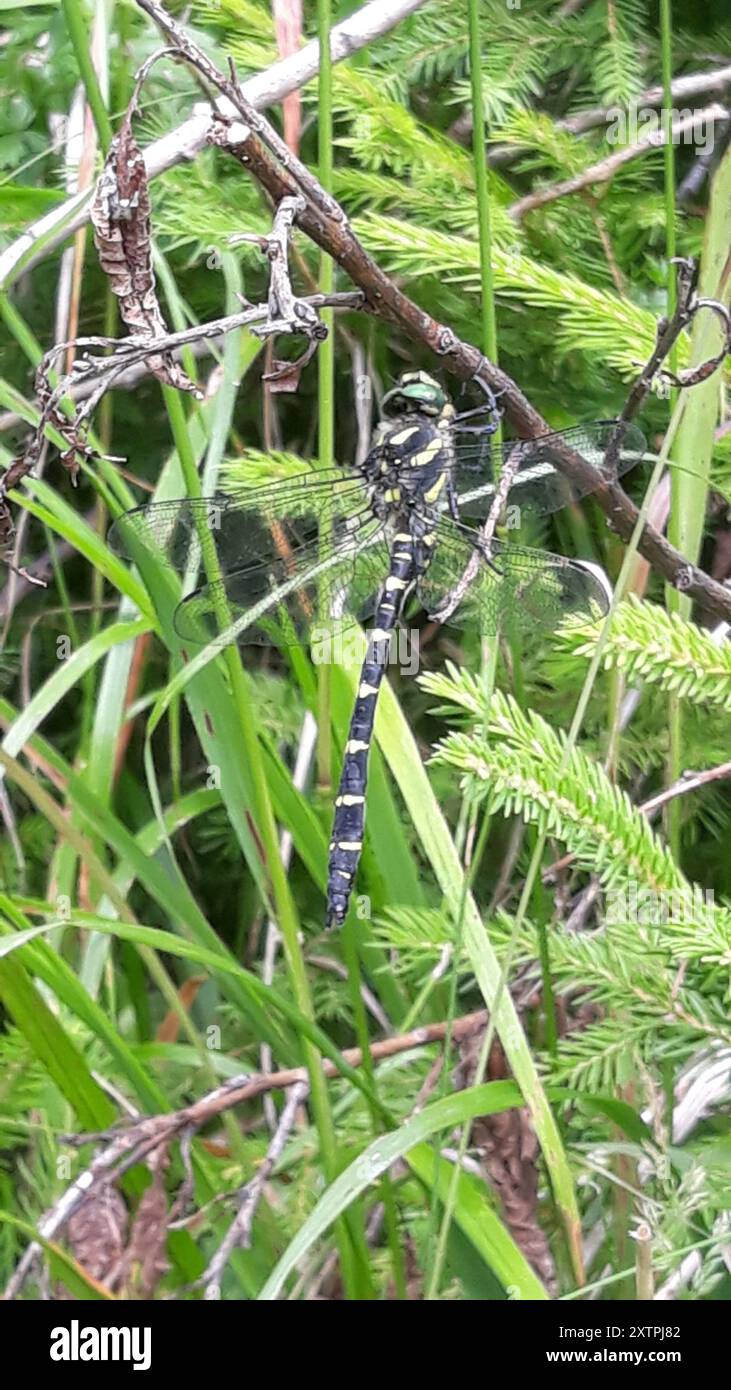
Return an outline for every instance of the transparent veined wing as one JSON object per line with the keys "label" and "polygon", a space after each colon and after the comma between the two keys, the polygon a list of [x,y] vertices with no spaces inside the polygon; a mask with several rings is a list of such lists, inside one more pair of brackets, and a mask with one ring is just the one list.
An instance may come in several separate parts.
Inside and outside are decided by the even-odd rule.
{"label": "transparent veined wing", "polygon": [[[264,487],[240,488],[208,498],[155,503],[132,510],[116,520],[108,535],[113,549],[143,566],[145,558],[160,561],[182,573],[186,587],[193,589],[177,609],[175,624],[179,635],[189,642],[228,641],[292,643],[304,641],[313,626],[327,624],[335,614],[345,622],[368,616],[387,566],[387,550],[377,551],[382,525],[374,518],[365,484],[357,477],[335,469],[308,472]],[[200,585],[207,551],[214,552],[215,581]]]}
{"label": "transparent veined wing", "polygon": [[319,537],[294,545],[262,562],[256,559],[210,583],[200,586],[179,603],[174,620],[178,635],[187,642],[219,642],[222,646],[236,640],[246,644],[302,645],[311,640],[317,644],[317,660],[328,661],[332,637],[358,621],[365,621],[373,611],[388,567],[388,546],[383,525],[369,510],[363,513],[352,530],[330,543]]}
{"label": "transparent veined wing", "polygon": [[513,474],[506,505],[520,507],[521,511],[541,515],[552,513],[590,493],[597,484],[589,478],[569,477],[560,466],[569,454],[577,455],[591,465],[601,479],[612,481],[633,468],[645,455],[646,441],[642,431],[632,424],[625,426],[617,448],[607,452],[615,437],[617,422],[612,420],[590,423],[530,440],[510,441],[497,445],[489,443],[489,436],[455,436],[453,478],[460,513],[467,517],[487,517],[495,494],[494,482],[507,468]]}
{"label": "transparent veined wing", "polygon": [[235,569],[257,557],[264,563],[269,555],[278,553],[289,544],[296,545],[328,527],[335,533],[349,515],[360,513],[367,503],[367,492],[361,480],[338,469],[307,472],[271,485],[248,488],[240,487],[211,497],[165,501],[141,506],[125,513],[114,522],[107,537],[113,551],[136,562],[148,554],[182,573],[191,572],[201,563],[202,551],[210,537],[214,542],[220,566],[223,570]]}
{"label": "transparent veined wing", "polygon": [[493,635],[502,630],[535,631],[555,628],[568,616],[589,618],[603,616],[608,610],[608,599],[604,586],[591,569],[574,560],[547,552],[494,541],[490,563],[480,552],[480,532],[445,519],[439,522],[432,561],[417,590],[419,599],[430,616],[436,617],[457,591],[461,600],[447,621],[460,627],[472,628],[486,635]]}

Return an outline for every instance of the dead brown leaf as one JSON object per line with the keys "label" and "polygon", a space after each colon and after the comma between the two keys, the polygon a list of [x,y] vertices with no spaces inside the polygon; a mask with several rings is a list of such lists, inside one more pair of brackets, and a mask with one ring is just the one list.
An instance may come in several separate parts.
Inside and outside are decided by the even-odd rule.
{"label": "dead brown leaf", "polygon": [[[155,340],[168,332],[157,297],[153,265],[150,226],[150,197],[144,158],[132,132],[132,122],[140,86],[140,79],[123,121],[111,144],[97,184],[91,211],[95,240],[101,264],[120,303],[120,314],[126,326],[135,334]],[[199,389],[168,354],[153,354],[147,360],[150,370],[164,384],[201,396]]]}

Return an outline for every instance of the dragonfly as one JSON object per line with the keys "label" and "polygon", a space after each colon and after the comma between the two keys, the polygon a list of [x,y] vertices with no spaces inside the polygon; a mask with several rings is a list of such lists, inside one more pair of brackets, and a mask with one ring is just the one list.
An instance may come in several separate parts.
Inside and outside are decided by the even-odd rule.
{"label": "dragonfly", "polygon": [[[312,469],[252,488],[238,483],[212,497],[152,503],[123,514],[113,525],[109,541],[117,552],[139,563],[146,554],[174,566],[193,587],[176,608],[173,625],[184,644],[274,643],[284,647],[320,641],[372,616],[344,753],[329,847],[326,926],[342,926],[347,915],[363,845],[369,758],[378,698],[395,628],[412,604],[435,620],[469,627],[484,635],[555,628],[567,616],[602,616],[608,609],[607,589],[595,572],[579,561],[509,542],[499,522],[509,508],[519,506],[520,515],[549,515],[624,473],[643,458],[646,440],[636,425],[600,420],[529,440],[490,443],[501,416],[493,396],[475,408],[459,412],[438,380],[419,369],[404,373],[385,395],[368,454],[358,468]],[[569,477],[561,468],[568,454],[593,466]]]}

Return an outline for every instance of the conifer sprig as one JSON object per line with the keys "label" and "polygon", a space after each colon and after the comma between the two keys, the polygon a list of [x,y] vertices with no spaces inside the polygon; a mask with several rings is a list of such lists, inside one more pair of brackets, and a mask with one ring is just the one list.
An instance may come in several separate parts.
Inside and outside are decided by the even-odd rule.
{"label": "conifer sprig", "polygon": [[[632,682],[649,683],[698,703],[711,705],[731,712],[731,649],[727,642],[716,642],[710,633],[676,614],[632,596],[618,607],[613,617],[609,637],[602,656],[605,669],[618,669]],[[591,657],[602,626],[598,623],[581,627],[565,627],[560,635],[563,646],[576,656]]]}
{"label": "conifer sprig", "polygon": [[602,767],[577,746],[566,756],[566,737],[534,712],[523,710],[510,695],[496,691],[487,709],[479,678],[450,665],[444,674],[430,674],[419,679],[423,689],[445,702],[446,712],[458,710],[468,715],[468,728],[449,734],[437,744],[433,761],[456,769],[461,775],[464,794],[482,800],[490,814],[520,815],[564,844],[577,865],[597,875],[604,893],[612,893],[615,909],[618,902],[617,894],[626,891],[669,906],[669,919],[660,918],[666,947],[676,958],[710,961],[727,970],[731,957],[731,910],[708,902],[679,869],[670,850],[623,789],[612,783]]}

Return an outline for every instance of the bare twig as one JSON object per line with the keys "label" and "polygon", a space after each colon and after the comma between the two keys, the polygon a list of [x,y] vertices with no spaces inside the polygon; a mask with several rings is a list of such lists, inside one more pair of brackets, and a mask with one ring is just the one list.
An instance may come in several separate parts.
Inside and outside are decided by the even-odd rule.
{"label": "bare twig", "polygon": [[674,783],[643,803],[639,808],[642,813],[648,816],[653,816],[659,809],[670,801],[678,797],[683,796],[713,782],[727,779],[731,777],[731,760],[723,764],[697,772],[688,770]]}
{"label": "bare twig", "polygon": [[695,263],[689,260],[677,258],[676,307],[671,319],[664,316],[657,323],[655,344],[652,353],[633,384],[626,401],[621,418],[622,423],[629,421],[635,416],[648,396],[662,363],[668,356],[683,330],[689,323],[698,306],[694,297],[697,277]]}
{"label": "bare twig", "polygon": [[[152,375],[147,361],[141,360],[131,367],[126,368],[110,380],[108,389],[119,391],[131,391],[147,377]],[[80,403],[88,399],[95,389],[93,380],[82,380],[69,385],[68,398],[75,403]],[[201,340],[188,346],[194,358],[202,358],[209,354],[216,354],[215,336],[208,341]],[[0,433],[13,429],[25,423],[21,416],[11,410],[0,414]],[[172,357],[183,350],[178,348]]]}
{"label": "bare twig", "polygon": [[512,204],[507,211],[515,221],[519,221],[528,213],[558,199],[578,192],[592,185],[608,181],[624,165],[666,144],[669,138],[673,142],[701,121],[712,122],[726,120],[729,114],[726,108],[716,102],[705,109],[673,123],[669,135],[663,130],[651,132],[634,143],[616,151],[606,158],[592,165],[578,174],[532,193]]}
{"label": "bare twig", "polygon": [[265,139],[282,166],[294,180],[306,197],[326,215],[338,218],[344,217],[342,210],[280,136],[259,113],[247,96],[243,87],[239,82],[232,61],[228,77],[222,74],[204,52],[190,37],[184,27],[177,22],[157,0],[137,0],[137,4],[152,18],[184,60],[188,63],[225,98],[235,113],[242,118],[248,128]]}
{"label": "bare twig", "polygon": [[219,1247],[196,1285],[205,1288],[207,1297],[211,1299],[220,1297],[220,1281],[227,1264],[235,1248],[250,1248],[254,1216],[265,1186],[286,1144],[295,1121],[298,1108],[307,1096],[309,1083],[301,1080],[292,1087],[265,1156],[256,1173],[240,1190],[238,1195],[239,1205],[236,1215]]}

